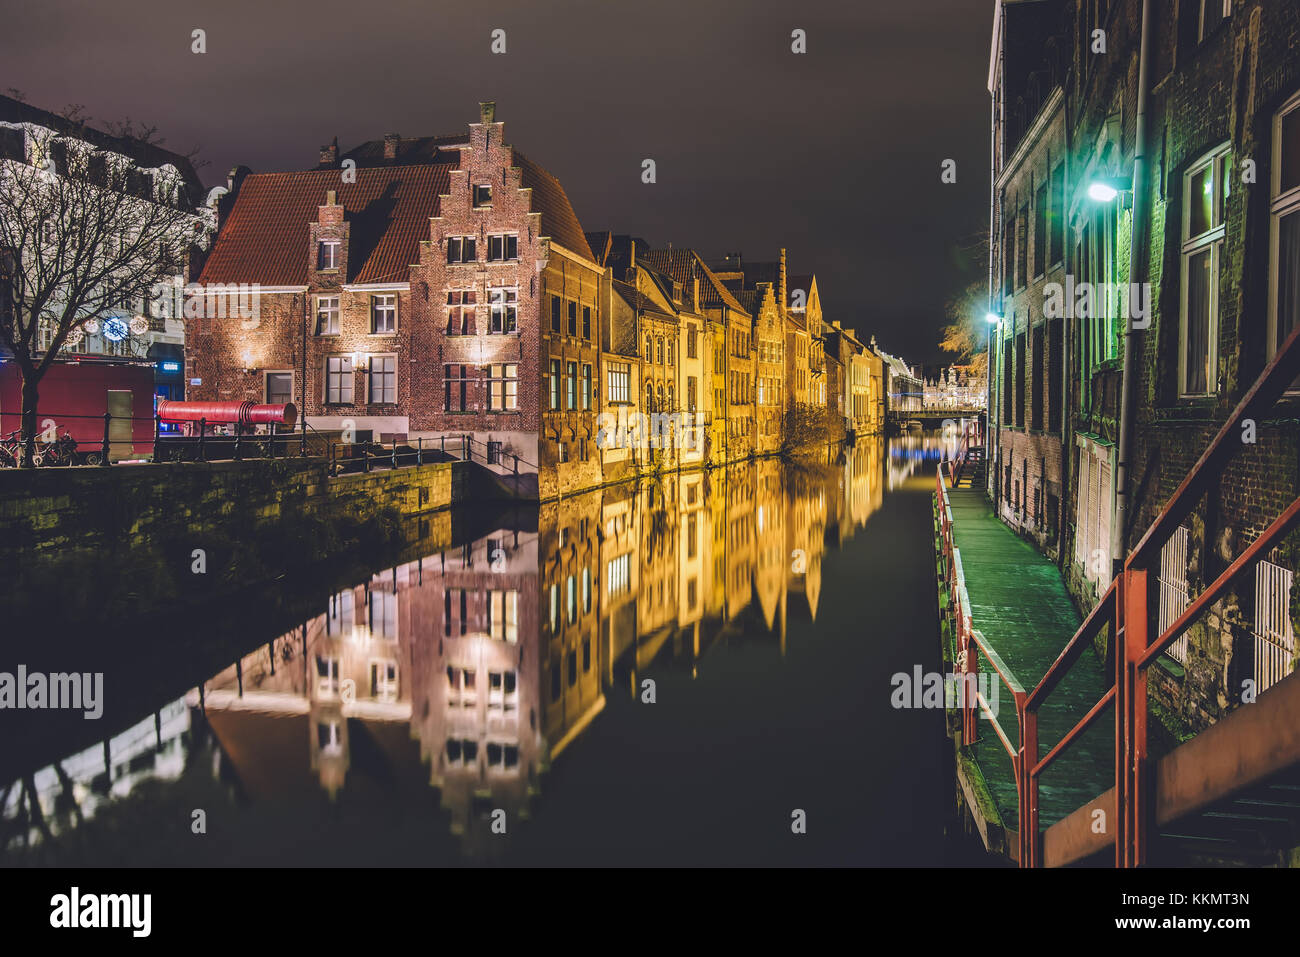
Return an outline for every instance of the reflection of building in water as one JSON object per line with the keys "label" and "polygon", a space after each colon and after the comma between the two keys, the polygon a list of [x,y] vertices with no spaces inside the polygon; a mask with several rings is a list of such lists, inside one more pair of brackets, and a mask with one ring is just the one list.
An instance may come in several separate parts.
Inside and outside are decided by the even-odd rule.
{"label": "reflection of building in water", "polygon": [[604,707],[600,638],[600,536],[601,492],[590,492],[542,506],[538,534],[540,567],[543,701],[543,733],[552,757],[559,754]]}
{"label": "reflection of building in water", "polygon": [[[864,437],[845,450],[843,465],[799,470],[768,460],[599,490],[541,506],[534,529],[528,517],[458,546],[388,569],[334,592],[311,619],[251,650],[188,697],[191,708],[204,708],[223,777],[252,801],[381,794],[434,809],[432,787],[469,856],[498,853],[509,844],[492,831],[493,812],[504,811],[509,836],[525,818],[550,766],[603,713],[608,695],[640,695],[640,681],[667,671],[699,675],[709,649],[738,640],[768,642],[785,651],[787,617],[806,622],[818,615],[825,548],[849,539],[882,504],[885,442]],[[63,764],[75,782],[103,771],[93,751]],[[42,807],[57,800],[58,777],[52,769],[35,776]],[[113,744],[114,766],[134,762],[127,747]],[[163,738],[178,737],[163,714]],[[188,725],[187,710],[178,705],[177,721]],[[727,658],[713,656],[710,667],[725,667]],[[169,773],[161,757],[155,773]]]}
{"label": "reflection of building in water", "polygon": [[11,844],[29,846],[48,837],[57,836],[94,817],[97,811],[112,799],[124,797],[145,780],[174,780],[180,776],[185,766],[185,736],[190,732],[189,711],[183,698],[168,703],[153,714],[94,745],[0,788],[0,853]]}

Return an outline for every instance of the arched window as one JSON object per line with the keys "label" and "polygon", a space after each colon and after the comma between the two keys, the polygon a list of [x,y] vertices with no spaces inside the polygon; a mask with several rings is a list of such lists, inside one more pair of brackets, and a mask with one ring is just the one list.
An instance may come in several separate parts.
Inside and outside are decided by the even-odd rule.
{"label": "arched window", "polygon": [[652,383],[648,381],[646,384],[646,412],[653,411],[654,392]]}
{"label": "arched window", "polygon": [[657,350],[656,359],[657,363],[662,364],[664,361],[664,341],[662,337],[657,338]]}
{"label": "arched window", "polygon": [[674,411],[674,390],[672,385],[670,384],[667,389],[667,402],[666,411]]}
{"label": "arched window", "polygon": [[647,333],[645,340],[645,361],[648,362],[652,361],[652,343],[651,338]]}

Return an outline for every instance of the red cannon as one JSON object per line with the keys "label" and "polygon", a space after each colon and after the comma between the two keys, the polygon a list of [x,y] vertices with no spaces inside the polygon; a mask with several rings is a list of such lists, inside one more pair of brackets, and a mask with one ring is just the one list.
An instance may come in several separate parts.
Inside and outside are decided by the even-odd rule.
{"label": "red cannon", "polygon": [[292,403],[278,404],[257,404],[252,401],[199,402],[160,400],[157,405],[157,414],[162,421],[172,423],[183,422],[198,423],[205,420],[208,425],[219,424],[236,424],[240,426],[271,425],[280,425],[293,429],[297,416],[296,406]]}

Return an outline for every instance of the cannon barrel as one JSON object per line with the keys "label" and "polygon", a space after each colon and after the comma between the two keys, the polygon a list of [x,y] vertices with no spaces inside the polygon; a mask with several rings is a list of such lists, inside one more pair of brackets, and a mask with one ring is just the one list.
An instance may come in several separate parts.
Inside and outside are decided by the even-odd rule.
{"label": "cannon barrel", "polygon": [[272,424],[293,427],[297,416],[296,406],[292,403],[278,404],[257,404],[251,401],[199,401],[159,400],[156,413],[163,422],[198,422],[205,419],[208,424],[226,424],[237,423],[243,425]]}

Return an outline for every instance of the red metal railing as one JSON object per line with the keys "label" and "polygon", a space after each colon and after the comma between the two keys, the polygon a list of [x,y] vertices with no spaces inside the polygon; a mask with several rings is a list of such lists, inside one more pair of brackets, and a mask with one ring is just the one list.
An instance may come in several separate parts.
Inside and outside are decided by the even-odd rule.
{"label": "red metal railing", "polygon": [[[1020,837],[1018,852],[1022,862],[1028,852],[1023,838],[1028,833],[1022,812],[1027,805],[1026,745],[1035,732],[1027,721],[1027,694],[1018,679],[980,632],[972,626],[970,601],[965,582],[959,549],[954,544],[952,511],[944,475],[941,467],[936,472],[936,509],[938,515],[945,590],[948,596],[948,613],[953,622],[956,653],[957,701],[962,717],[962,745],[974,745],[978,737],[979,713],[983,713],[1010,760],[1021,813],[1018,825]],[[979,688],[979,657],[981,653],[1010,693],[1015,706],[1018,739],[1013,743],[998,719],[998,715]]]}
{"label": "red metal railing", "polygon": [[[1158,572],[1161,549],[1197,505],[1206,490],[1218,484],[1231,457],[1242,447],[1242,422],[1263,419],[1300,373],[1300,328],[1295,329],[1235,409],[1126,560],[1122,571],[1027,699],[1024,714],[1024,766],[1028,768],[1021,794],[1021,866],[1044,865],[1039,827],[1038,784],[1041,773],[1111,706],[1115,706],[1115,772],[1114,841],[1116,866],[1128,867],[1145,865],[1155,821],[1156,794],[1148,738],[1147,668],[1213,604],[1221,600],[1239,576],[1254,566],[1300,522],[1299,496],[1186,609],[1165,631],[1151,640],[1153,610],[1148,588]],[[1114,651],[1114,684],[1045,757],[1039,759],[1036,731],[1036,713],[1101,628],[1109,623]]]}

